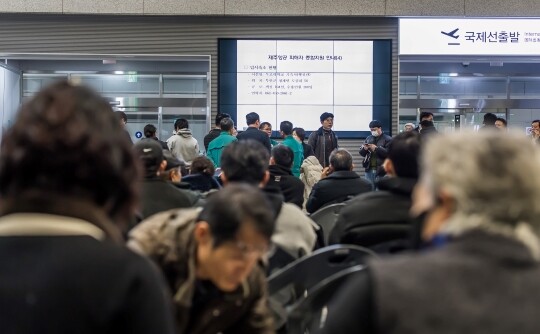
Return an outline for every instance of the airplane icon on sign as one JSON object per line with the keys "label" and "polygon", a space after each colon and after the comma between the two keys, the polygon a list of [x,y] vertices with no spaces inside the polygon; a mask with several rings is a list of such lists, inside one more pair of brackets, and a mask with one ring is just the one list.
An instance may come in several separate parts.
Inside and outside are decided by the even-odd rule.
{"label": "airplane icon on sign", "polygon": [[459,35],[455,35],[459,29],[460,28],[457,28],[453,30],[449,32],[447,32],[441,31],[441,33],[447,36],[451,37],[455,39],[458,39],[459,37]]}

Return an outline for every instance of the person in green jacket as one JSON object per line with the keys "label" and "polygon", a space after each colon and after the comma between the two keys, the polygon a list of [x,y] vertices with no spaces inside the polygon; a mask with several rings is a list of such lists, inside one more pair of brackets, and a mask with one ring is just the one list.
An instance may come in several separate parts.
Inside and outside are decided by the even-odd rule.
{"label": "person in green jacket", "polygon": [[293,151],[294,155],[294,160],[292,168],[292,174],[297,177],[300,177],[300,171],[301,165],[303,161],[303,148],[301,144],[292,136],[293,130],[293,124],[289,121],[284,121],[280,123],[280,133],[284,139],[282,144],[289,147]]}
{"label": "person in green jacket", "polygon": [[218,137],[211,141],[208,147],[207,156],[214,164],[215,167],[220,167],[220,160],[223,149],[231,143],[237,141],[236,137],[232,135],[234,130],[234,121],[230,118],[223,118],[220,122],[221,133]]}

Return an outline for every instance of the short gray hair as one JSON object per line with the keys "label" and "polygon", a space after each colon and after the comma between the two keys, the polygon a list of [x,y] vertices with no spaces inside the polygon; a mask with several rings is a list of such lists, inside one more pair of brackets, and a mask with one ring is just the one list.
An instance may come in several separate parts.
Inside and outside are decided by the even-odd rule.
{"label": "short gray hair", "polygon": [[[540,250],[537,236],[540,235],[540,150],[531,140],[520,134],[489,131],[472,133],[467,131],[433,138],[427,145],[423,157],[423,179],[435,194],[443,190],[455,200],[455,212],[445,228],[458,233],[476,227],[483,228],[515,237],[529,246],[535,256],[540,257]],[[535,231],[536,238],[530,233]]]}

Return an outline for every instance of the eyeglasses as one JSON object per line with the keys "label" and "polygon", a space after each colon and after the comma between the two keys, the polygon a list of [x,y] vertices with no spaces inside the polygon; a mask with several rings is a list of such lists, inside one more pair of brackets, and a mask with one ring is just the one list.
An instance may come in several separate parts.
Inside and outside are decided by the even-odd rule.
{"label": "eyeglasses", "polygon": [[246,258],[253,257],[259,258],[273,251],[273,244],[259,245],[250,245],[245,243],[241,241],[233,242],[234,247],[235,247],[239,254]]}

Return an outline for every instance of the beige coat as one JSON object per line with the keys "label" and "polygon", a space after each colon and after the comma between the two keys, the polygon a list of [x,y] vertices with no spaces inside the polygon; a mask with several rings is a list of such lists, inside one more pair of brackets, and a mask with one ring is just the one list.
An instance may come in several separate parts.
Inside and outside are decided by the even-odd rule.
{"label": "beige coat", "polygon": [[[260,268],[256,267],[237,291],[223,294],[223,298],[213,300],[203,309],[195,315],[189,313],[195,290],[196,277],[195,272],[195,260],[196,244],[193,237],[193,232],[196,220],[200,212],[199,208],[193,209],[177,209],[163,212],[152,216],[142,222],[131,231],[129,235],[128,247],[151,258],[162,270],[166,277],[173,294],[173,301],[176,307],[177,333],[204,334],[226,333],[235,334],[269,334],[274,333],[272,316],[267,307],[266,283],[264,274]],[[190,316],[195,316],[194,320],[190,321]]]}
{"label": "beige coat", "polygon": [[310,194],[313,187],[320,179],[323,168],[315,156],[310,156],[304,160],[301,166],[301,173],[300,178],[305,185],[304,192],[304,203],[303,207],[305,211],[305,206]]}

